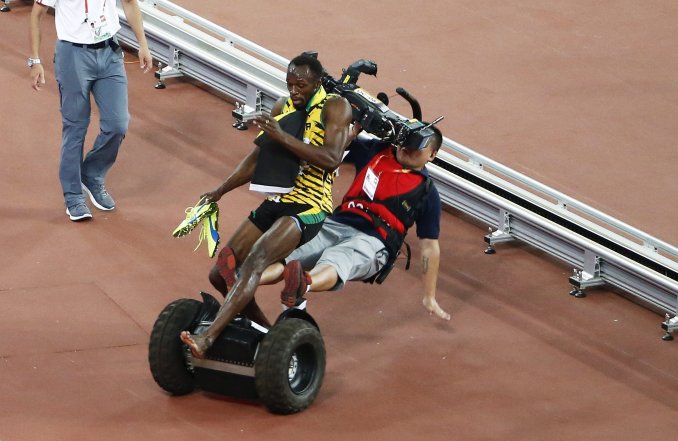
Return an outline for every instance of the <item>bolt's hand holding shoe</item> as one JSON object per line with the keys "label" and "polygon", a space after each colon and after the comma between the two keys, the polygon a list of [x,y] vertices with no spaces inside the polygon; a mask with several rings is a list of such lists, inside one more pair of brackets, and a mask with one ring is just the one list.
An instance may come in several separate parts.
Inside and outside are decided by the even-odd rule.
{"label": "bolt's hand holding shoe", "polygon": [[202,225],[199,236],[198,244],[194,251],[198,249],[204,239],[207,244],[209,257],[214,257],[219,244],[220,239],[218,231],[218,220],[219,208],[216,202],[205,202],[205,198],[201,198],[201,200],[193,207],[186,208],[186,217],[175,229],[172,234],[175,237],[181,237],[186,235],[193,231],[198,225]]}

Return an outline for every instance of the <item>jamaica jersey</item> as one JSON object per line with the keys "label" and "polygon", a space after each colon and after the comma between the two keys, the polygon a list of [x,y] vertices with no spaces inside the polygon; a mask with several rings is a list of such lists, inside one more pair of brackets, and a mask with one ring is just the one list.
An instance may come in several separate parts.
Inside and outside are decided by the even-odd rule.
{"label": "jamaica jersey", "polygon": [[[322,216],[326,213],[331,213],[333,209],[332,197],[331,193],[336,171],[327,171],[317,166],[309,164],[302,160],[300,164],[299,173],[295,181],[294,188],[288,193],[272,195],[268,198],[277,202],[307,204],[313,207],[313,211]],[[303,136],[303,141],[310,145],[322,148],[324,141],[325,128],[321,116],[323,108],[328,98],[322,85],[309,101],[306,107],[307,116]],[[282,109],[281,115],[295,111],[292,101],[288,98]]]}

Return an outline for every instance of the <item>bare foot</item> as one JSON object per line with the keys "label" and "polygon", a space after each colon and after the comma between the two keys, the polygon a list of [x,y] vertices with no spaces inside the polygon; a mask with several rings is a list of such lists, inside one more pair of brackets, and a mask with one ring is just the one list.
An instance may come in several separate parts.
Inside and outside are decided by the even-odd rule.
{"label": "bare foot", "polygon": [[193,335],[186,331],[182,331],[180,335],[182,342],[189,346],[192,353],[193,357],[200,359],[205,359],[205,353],[209,347],[211,342],[205,337],[198,335]]}

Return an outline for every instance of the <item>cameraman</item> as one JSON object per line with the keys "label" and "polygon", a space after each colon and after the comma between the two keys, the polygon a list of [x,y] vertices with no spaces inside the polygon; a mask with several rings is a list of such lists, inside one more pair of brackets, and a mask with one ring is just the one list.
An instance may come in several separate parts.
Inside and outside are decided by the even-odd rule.
{"label": "cameraman", "polygon": [[382,281],[391,269],[409,227],[416,223],[416,232],[420,241],[422,277],[424,288],[423,304],[426,310],[444,320],[450,320],[450,315],[439,306],[435,298],[440,255],[439,242],[441,207],[440,197],[424,166],[434,159],[442,143],[442,133],[431,125],[428,138],[420,145],[395,146],[377,141],[353,141],[345,161],[356,164],[356,176],[341,204],[327,220],[316,237],[291,253],[283,263],[276,263],[268,267],[261,279],[261,284],[270,284],[285,280],[280,299],[284,306],[291,307],[300,305],[306,292],[340,290],[348,280]]}

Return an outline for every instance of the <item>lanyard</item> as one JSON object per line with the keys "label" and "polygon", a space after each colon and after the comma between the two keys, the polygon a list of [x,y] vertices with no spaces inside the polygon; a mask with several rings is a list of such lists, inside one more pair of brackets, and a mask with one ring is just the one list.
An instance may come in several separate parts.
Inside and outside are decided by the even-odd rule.
{"label": "lanyard", "polygon": [[[89,22],[89,8],[88,1],[86,0],[84,1],[85,17],[84,23],[85,21],[85,23]],[[101,15],[103,16],[104,14],[106,3],[107,0],[104,0],[102,6],[102,11]]]}

